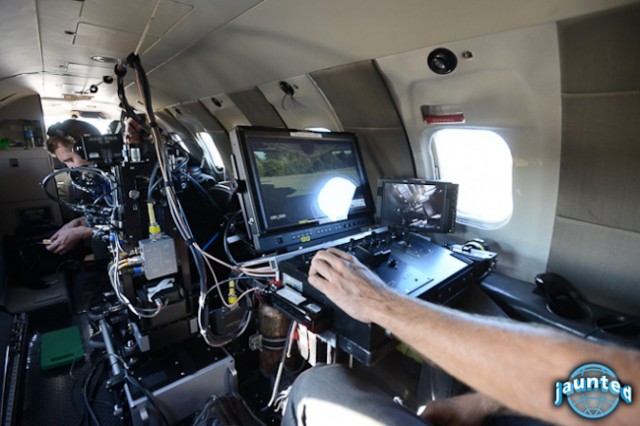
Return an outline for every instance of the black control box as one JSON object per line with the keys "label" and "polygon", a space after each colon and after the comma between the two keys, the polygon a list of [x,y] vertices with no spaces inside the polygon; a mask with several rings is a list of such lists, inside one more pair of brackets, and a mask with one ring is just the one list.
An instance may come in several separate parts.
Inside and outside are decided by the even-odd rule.
{"label": "black control box", "polygon": [[315,333],[320,333],[326,331],[331,324],[331,310],[325,306],[319,303],[309,299],[297,291],[287,286],[284,286],[271,293],[271,304],[293,320],[303,325],[311,331]]}

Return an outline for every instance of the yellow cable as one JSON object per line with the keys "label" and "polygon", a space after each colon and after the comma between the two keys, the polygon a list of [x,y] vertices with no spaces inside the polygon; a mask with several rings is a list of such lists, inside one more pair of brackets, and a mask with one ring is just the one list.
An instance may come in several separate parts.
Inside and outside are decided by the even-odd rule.
{"label": "yellow cable", "polygon": [[153,203],[149,202],[150,203],[147,203],[149,218],[149,234],[151,238],[152,238],[158,235],[161,231],[161,229],[159,225],[156,221],[155,212],[154,213]]}
{"label": "yellow cable", "polygon": [[236,303],[237,303],[238,299],[235,289],[235,281],[231,280],[229,283],[228,302],[228,303],[232,305]]}

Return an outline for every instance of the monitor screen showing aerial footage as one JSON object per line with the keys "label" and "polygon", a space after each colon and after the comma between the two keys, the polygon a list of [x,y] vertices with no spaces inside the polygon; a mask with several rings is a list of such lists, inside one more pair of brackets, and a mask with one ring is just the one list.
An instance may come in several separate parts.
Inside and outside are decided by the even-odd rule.
{"label": "monitor screen showing aerial footage", "polygon": [[366,183],[358,166],[353,144],[346,141],[330,141],[308,138],[270,140],[266,142],[258,139],[250,142],[251,159],[257,174],[259,203],[262,211],[265,227],[269,230],[314,223],[321,224],[347,219],[350,213],[366,207],[362,188]]}
{"label": "monitor screen showing aerial footage", "polygon": [[346,132],[320,132],[290,129],[238,126],[230,135],[232,158],[239,184],[239,199],[248,236],[256,251],[266,252],[272,250],[286,251],[352,233],[361,228],[374,225],[375,207],[355,134]]}
{"label": "monitor screen showing aerial footage", "polygon": [[379,217],[382,225],[408,229],[419,232],[427,232],[446,233],[454,231],[456,217],[457,185],[452,183],[439,181],[430,181],[419,179],[388,179],[382,178],[379,183]]}

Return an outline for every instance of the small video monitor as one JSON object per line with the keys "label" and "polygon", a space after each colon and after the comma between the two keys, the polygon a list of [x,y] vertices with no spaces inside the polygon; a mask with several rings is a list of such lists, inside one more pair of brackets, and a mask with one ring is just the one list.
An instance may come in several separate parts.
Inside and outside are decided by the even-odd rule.
{"label": "small video monitor", "polygon": [[377,203],[377,212],[379,223],[384,226],[408,230],[421,233],[453,233],[455,229],[458,187],[456,183],[422,179],[382,178],[378,180]]}
{"label": "small video monitor", "polygon": [[83,136],[80,141],[76,145],[76,150],[84,159],[97,164],[102,165],[110,166],[118,164],[122,159],[122,148],[123,144],[122,135]]}

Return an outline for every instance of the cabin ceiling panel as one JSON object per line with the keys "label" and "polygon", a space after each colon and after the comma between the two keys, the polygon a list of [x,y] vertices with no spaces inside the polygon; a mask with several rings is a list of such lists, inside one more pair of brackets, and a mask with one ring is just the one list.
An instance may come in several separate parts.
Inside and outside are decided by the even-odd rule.
{"label": "cabin ceiling panel", "polygon": [[162,87],[174,93],[178,100],[188,100],[223,92],[232,93],[293,76],[304,74],[308,71],[324,68],[328,62],[332,63],[336,55],[341,56],[341,62],[351,62],[355,57],[346,57],[313,44],[307,45],[296,39],[295,34],[285,37],[251,27],[241,28],[234,26],[234,30],[225,28],[203,43],[196,44],[185,53],[151,72],[149,78],[154,86]]}
{"label": "cabin ceiling panel", "polygon": [[222,126],[217,120],[199,101],[194,101],[182,104],[178,107],[183,111],[183,113],[187,112],[198,120],[207,131],[218,132],[224,132],[225,130]]}
{"label": "cabin ceiling panel", "polygon": [[262,2],[264,0],[190,0],[189,2],[193,7],[189,14],[180,20],[164,34],[161,43],[157,43],[141,53],[143,64],[148,72],[182,54],[181,53],[198,43],[204,38],[214,33],[244,13]]}
{"label": "cabin ceiling panel", "polygon": [[0,108],[10,104],[15,101],[24,96],[29,96],[38,93],[38,87],[30,87],[30,85],[33,81],[24,77],[18,77],[10,80],[4,81],[2,85],[0,85]]}
{"label": "cabin ceiling panel", "polygon": [[375,194],[378,178],[387,176],[400,177],[415,177],[414,166],[410,156],[407,152],[407,148],[406,137],[403,129],[374,129],[352,128],[345,127],[345,131],[355,133],[357,136],[369,182],[372,193]]}
{"label": "cabin ceiling panel", "polygon": [[[111,0],[107,1],[93,0],[86,0],[80,17],[82,21],[106,23],[109,27],[126,31],[133,31],[142,34],[146,23],[155,8],[156,1]],[[162,0],[158,8],[149,31],[153,35],[159,36],[166,33],[178,22],[194,10],[194,6],[186,3],[169,0]]]}
{"label": "cabin ceiling panel", "polygon": [[604,13],[597,19],[577,19],[559,24],[559,43],[562,54],[562,93],[596,93],[640,90],[640,4],[622,11]]}
{"label": "cabin ceiling panel", "polygon": [[276,109],[288,128],[303,129],[314,127],[320,127],[335,131],[341,131],[342,127],[331,106],[322,92],[308,75],[289,79],[285,82],[295,92],[290,95],[284,92],[281,86],[282,80],[273,82],[259,87],[265,97]]}
{"label": "cabin ceiling panel", "polygon": [[48,75],[47,80],[48,84],[55,90],[56,96],[48,96],[45,98],[59,98],[70,99],[76,97],[81,100],[97,100],[103,102],[110,102],[108,97],[116,97],[116,85],[99,84],[99,93],[89,93],[90,86],[102,82],[101,75],[95,68],[90,75],[81,74],[72,76],[66,75]]}
{"label": "cabin ceiling panel", "polygon": [[344,129],[357,134],[367,170],[371,188],[375,190],[378,178],[384,176],[410,177],[415,175],[415,168],[405,131],[386,84],[372,60],[357,63],[311,73],[312,78],[325,95],[336,114]]}
{"label": "cabin ceiling panel", "polygon": [[[76,46],[83,47],[91,51],[100,53],[102,55],[118,58],[126,57],[127,53],[133,52],[137,44],[141,37],[141,33],[114,28],[109,28],[87,23],[80,22],[77,27],[73,43]],[[159,37],[152,34],[147,34],[143,43],[142,49],[146,49],[152,44],[158,41]]]}
{"label": "cabin ceiling panel", "polygon": [[161,110],[155,112],[157,118],[159,122],[161,127],[170,132],[174,132],[180,135],[181,138],[186,139],[191,137],[187,129],[172,115],[170,111],[165,110]]}
{"label": "cabin ceiling panel", "polygon": [[2,58],[0,62],[0,81],[24,73],[38,72],[42,70],[42,59],[38,37],[36,16],[34,3],[29,1],[2,1],[0,12],[0,50]]}
{"label": "cabin ceiling panel", "polygon": [[[34,65],[36,71],[44,72],[45,87],[38,88],[47,96],[62,96],[57,87],[48,83],[49,76],[63,74],[74,75],[67,69],[69,63],[89,67],[93,64],[90,57],[96,55],[122,59],[135,50],[157,2],[156,0],[138,0],[133,2],[128,0],[86,0],[82,2],[67,0],[37,0],[33,3],[16,0],[7,0],[13,7],[9,10],[3,1],[1,16],[11,22],[17,18],[21,19],[15,28],[23,28],[25,45],[36,48],[29,57],[38,58]],[[257,4],[262,0],[162,0],[151,23],[140,52],[145,69],[152,69],[186,49]],[[95,96],[116,101],[115,92],[106,90]],[[34,25],[27,30],[25,17],[31,17]],[[31,4],[30,10],[23,11],[22,3]],[[42,43],[43,57],[40,53],[39,43]],[[22,70],[26,60],[20,60]],[[11,42],[16,41],[12,33]]]}
{"label": "cabin ceiling panel", "polygon": [[113,71],[113,66],[108,66],[96,64],[84,65],[86,64],[67,63],[66,70],[70,74],[78,76],[86,76],[101,77],[105,75],[110,75]]}
{"label": "cabin ceiling panel", "polygon": [[402,123],[383,79],[372,61],[363,61],[358,63],[312,73],[311,76],[329,100],[344,127],[359,128],[403,128]]}
{"label": "cabin ceiling panel", "polygon": [[252,125],[249,121],[235,104],[231,98],[231,97],[225,94],[219,94],[212,98],[203,98],[199,100],[205,108],[220,122],[227,132],[238,126],[248,126]]}
{"label": "cabin ceiling panel", "polygon": [[[159,107],[222,93],[232,93],[278,80],[350,63],[383,57],[423,46],[578,16],[631,3],[638,0],[544,0],[494,0],[483,2],[452,0],[445,2],[429,2],[422,0],[385,1],[353,0],[300,1],[296,0],[163,0],[153,21],[141,56],[154,88],[170,96]],[[72,74],[66,69],[69,63],[90,66],[89,56],[109,54],[121,59],[134,50],[156,4],[156,0],[27,0],[3,0],[0,8],[0,49],[3,59],[0,69],[0,79],[19,74],[30,73],[26,87],[36,88],[42,96],[61,96],[56,85],[48,82],[51,75]],[[97,97],[116,102],[113,91],[101,90]]]}
{"label": "cabin ceiling panel", "polygon": [[[385,1],[341,0],[308,1],[290,0],[264,1],[216,31],[211,33],[176,57],[153,69],[150,77],[152,84],[176,94],[177,102],[220,93],[230,93],[278,80],[350,63],[382,57],[430,45],[544,23],[631,3],[633,0],[569,0],[561,1],[497,0],[489,2],[477,2],[465,0],[452,0],[445,2],[429,2],[422,0]],[[196,88],[192,81],[196,81],[200,84]]]}
{"label": "cabin ceiling panel", "polygon": [[238,107],[253,126],[259,126],[279,128],[286,128],[285,124],[274,108],[263,95],[257,87],[253,89],[231,94],[230,96],[236,106]]}

